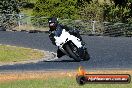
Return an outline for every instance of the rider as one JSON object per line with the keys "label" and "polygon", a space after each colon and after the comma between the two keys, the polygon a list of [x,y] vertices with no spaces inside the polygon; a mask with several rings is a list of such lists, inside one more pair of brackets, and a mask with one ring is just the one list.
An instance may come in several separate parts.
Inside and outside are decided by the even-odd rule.
{"label": "rider", "polygon": [[[78,30],[73,29],[64,25],[60,25],[58,22],[58,19],[55,17],[51,17],[53,18],[49,18],[48,21],[50,30],[49,31],[49,37],[53,44],[54,45],[56,45],[54,36],[57,36],[61,35],[62,30],[65,29],[67,31],[72,35],[76,36],[78,38],[82,41],[82,39],[80,35]],[[58,59],[59,58],[63,56],[64,55],[65,55],[61,50],[60,51],[58,47],[57,54]],[[82,51],[82,48],[80,48],[80,51]]]}

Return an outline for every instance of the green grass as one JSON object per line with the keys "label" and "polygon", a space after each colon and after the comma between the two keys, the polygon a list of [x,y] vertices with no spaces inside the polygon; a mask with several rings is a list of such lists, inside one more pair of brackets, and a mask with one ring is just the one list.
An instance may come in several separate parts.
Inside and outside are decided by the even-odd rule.
{"label": "green grass", "polygon": [[58,78],[60,79],[55,78],[51,78],[47,80],[39,79],[25,80],[11,81],[13,82],[0,83],[0,88],[130,88],[132,87],[132,83],[128,84],[86,84],[82,86],[78,85],[76,82],[75,78],[68,78],[64,77],[66,78]]}
{"label": "green grass", "polygon": [[32,59],[39,59],[43,57],[44,57],[44,54],[42,52],[35,50],[27,48],[29,49],[26,48],[18,47],[11,46],[1,45],[0,46],[0,62],[5,62],[3,63],[8,62],[16,62]]}

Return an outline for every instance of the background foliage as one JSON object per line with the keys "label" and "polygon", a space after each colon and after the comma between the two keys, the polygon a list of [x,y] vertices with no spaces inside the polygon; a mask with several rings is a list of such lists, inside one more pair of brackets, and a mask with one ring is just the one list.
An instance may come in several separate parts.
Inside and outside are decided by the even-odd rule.
{"label": "background foliage", "polygon": [[77,0],[38,0],[35,5],[34,9],[33,10],[33,15],[37,18],[32,19],[33,23],[44,23],[45,19],[38,19],[41,17],[53,17],[53,16],[55,17],[67,19],[75,19],[79,18],[79,15],[77,13]]}
{"label": "background foliage", "polygon": [[[114,23],[119,22],[128,23],[132,23],[132,0],[1,0],[0,3],[0,25],[6,28],[11,28],[11,27],[16,25],[15,22],[18,18],[18,16],[14,15],[19,13],[28,14],[32,19],[32,23],[35,25],[43,26],[44,25],[47,23],[47,17],[51,17],[54,16],[62,19],[74,20],[93,21],[93,20],[97,21],[102,22],[106,21]],[[72,23],[70,22],[65,20],[63,21],[67,24]],[[8,15],[10,14],[15,14],[13,15]]]}
{"label": "background foliage", "polygon": [[[60,18],[71,19],[92,20],[92,21],[94,20],[102,22],[102,21],[119,22],[124,22],[131,23],[132,7],[132,0],[121,0],[123,1],[115,0],[110,0],[108,4],[105,0],[101,3],[98,2],[102,0],[38,0],[36,4],[35,5],[33,12],[33,15],[37,17],[42,17],[42,16],[46,17],[50,17],[54,16]],[[34,20],[38,22],[38,20],[41,22],[43,22],[39,20],[41,19]]]}
{"label": "background foliage", "polygon": [[7,29],[11,29],[14,25],[15,27],[15,23],[17,16],[16,18],[16,14],[18,14],[19,13],[18,4],[16,0],[0,0],[0,26],[1,26]]}
{"label": "background foliage", "polygon": [[103,11],[103,6],[96,2],[92,2],[88,3],[84,3],[79,9],[79,12],[81,19],[85,20],[89,20],[94,21],[94,20],[99,21],[103,21],[104,19],[103,20],[103,15],[104,9]]}

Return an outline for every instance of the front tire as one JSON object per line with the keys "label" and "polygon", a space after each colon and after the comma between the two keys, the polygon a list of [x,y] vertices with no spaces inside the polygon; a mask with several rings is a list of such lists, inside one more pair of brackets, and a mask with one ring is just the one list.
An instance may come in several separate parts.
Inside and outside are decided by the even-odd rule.
{"label": "front tire", "polygon": [[65,45],[65,48],[67,52],[70,56],[71,57],[76,61],[79,62],[81,61],[81,58],[76,55],[72,50],[69,45]]}

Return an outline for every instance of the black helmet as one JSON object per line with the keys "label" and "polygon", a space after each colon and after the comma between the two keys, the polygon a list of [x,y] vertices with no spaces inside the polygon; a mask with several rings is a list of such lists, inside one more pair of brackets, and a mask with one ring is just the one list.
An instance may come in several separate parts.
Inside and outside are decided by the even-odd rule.
{"label": "black helmet", "polygon": [[58,19],[56,17],[52,17],[48,19],[49,26],[50,30],[55,30],[57,26],[58,22]]}

